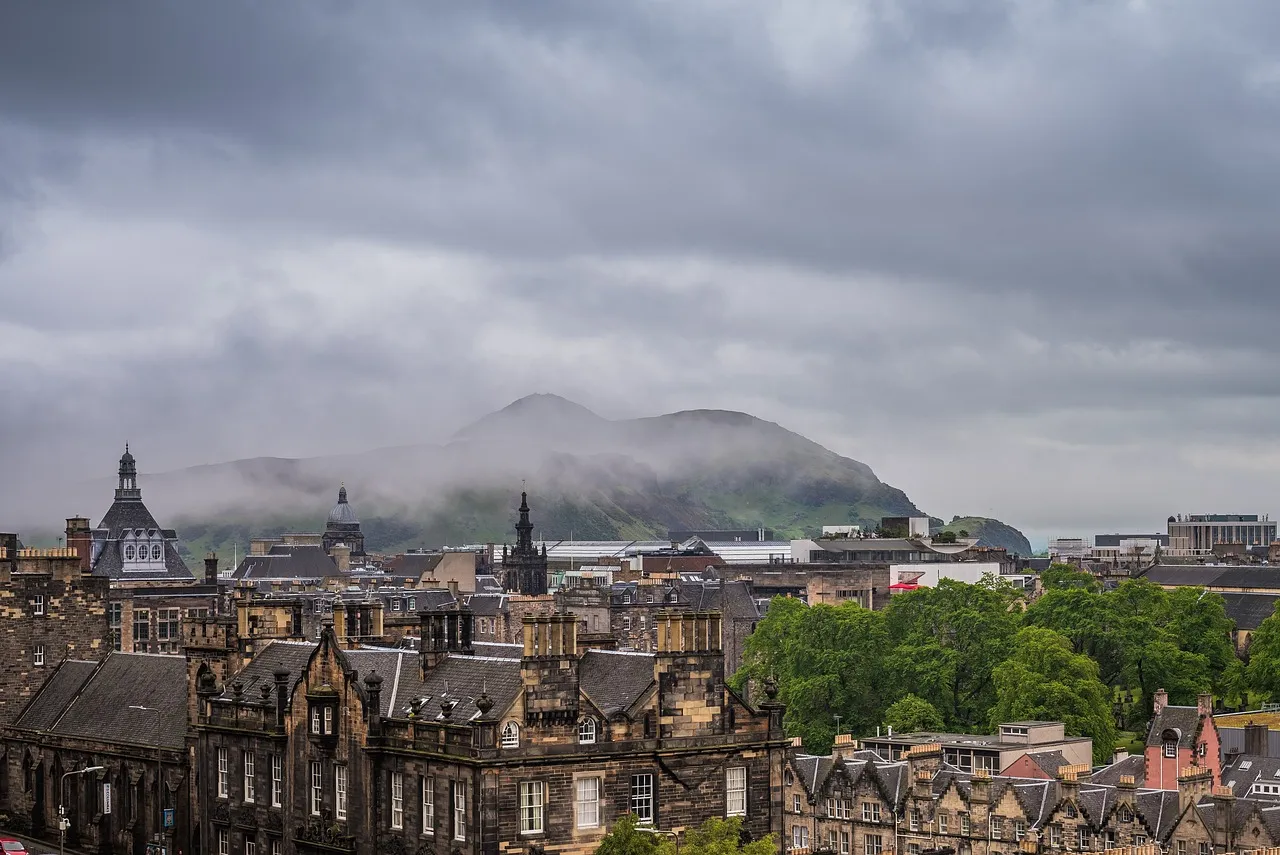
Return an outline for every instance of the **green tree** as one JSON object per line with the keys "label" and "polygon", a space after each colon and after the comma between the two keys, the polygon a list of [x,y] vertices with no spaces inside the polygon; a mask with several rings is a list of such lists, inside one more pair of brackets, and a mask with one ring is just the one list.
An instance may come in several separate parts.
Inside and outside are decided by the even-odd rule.
{"label": "green tree", "polygon": [[908,694],[889,706],[884,715],[884,724],[902,733],[925,731],[939,731],[945,726],[941,715],[935,707],[927,701],[914,694]]}
{"label": "green tree", "polygon": [[1093,575],[1075,566],[1064,563],[1053,563],[1044,571],[1040,575],[1041,586],[1047,591],[1058,590],[1083,589],[1090,592],[1096,592],[1100,589],[1098,583]]}
{"label": "green tree", "polygon": [[[739,817],[727,818],[712,818],[686,833],[678,850],[680,855],[776,855],[777,845],[772,834],[743,844],[742,821]],[[677,848],[669,837],[664,836],[659,846],[659,855],[676,855]]]}
{"label": "green tree", "polygon": [[1022,616],[1013,609],[1017,595],[1010,586],[997,580],[975,585],[944,579],[937,586],[895,595],[884,612],[886,629],[893,647],[887,665],[898,685],[928,701],[942,714],[946,723],[965,728],[984,724],[995,698],[991,678],[992,670],[1007,657]]}
{"label": "green tree", "polygon": [[1041,627],[1026,627],[1017,634],[1013,654],[992,672],[997,700],[989,715],[992,728],[1003,722],[1025,720],[1063,721],[1068,735],[1083,735],[1093,738],[1094,761],[1105,762],[1115,749],[1117,736],[1111,709],[1111,692],[1099,679],[1097,664],[1087,656],[1073,652],[1071,641],[1052,630]]}
{"label": "green tree", "polygon": [[1249,691],[1269,701],[1274,701],[1280,697],[1280,601],[1276,611],[1270,616],[1264,619],[1250,637],[1248,650],[1249,660],[1245,672],[1245,683]]}
{"label": "green tree", "polygon": [[651,833],[638,830],[636,815],[628,813],[618,817],[609,833],[601,840],[596,855],[659,855],[660,846],[658,837]]}

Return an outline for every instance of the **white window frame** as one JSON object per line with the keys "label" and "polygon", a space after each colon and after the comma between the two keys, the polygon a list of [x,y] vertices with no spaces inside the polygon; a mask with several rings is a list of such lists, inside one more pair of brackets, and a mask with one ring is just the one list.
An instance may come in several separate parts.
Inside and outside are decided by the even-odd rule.
{"label": "white window frame", "polygon": [[35,616],[43,616],[46,614],[45,605],[45,598],[43,594],[36,594],[32,596],[33,614]]}
{"label": "white window frame", "polygon": [[218,829],[217,834],[217,847],[218,855],[230,855],[229,835],[229,831],[225,829]]}
{"label": "white window frame", "polygon": [[244,840],[244,855],[256,855],[256,838],[251,835],[247,835]]}
{"label": "white window frame", "polygon": [[348,800],[347,802],[348,792],[347,767],[341,764],[334,764],[334,783],[335,787],[334,794],[334,817],[339,820],[345,820],[347,816]]}
{"label": "white window frame", "polygon": [[580,720],[578,730],[578,740],[579,744],[595,744],[597,740],[597,726],[595,718],[590,716],[586,716]]}
{"label": "white window frame", "polygon": [[271,807],[282,807],[283,795],[283,757],[279,754],[271,754],[271,773],[272,777],[271,788]]}
{"label": "white window frame", "polygon": [[217,797],[221,799],[229,798],[229,750],[221,747],[216,750],[217,774]]}
{"label": "white window frame", "polygon": [[398,830],[403,828],[404,814],[403,783],[404,785],[403,772],[393,771],[390,776],[390,828]]}
{"label": "white window frame", "polygon": [[545,811],[544,806],[545,786],[542,781],[524,781],[519,783],[520,835],[539,835],[545,833]]}
{"label": "white window frame", "polygon": [[808,849],[808,827],[798,824],[793,826],[792,833],[792,840],[791,849]]}
{"label": "white window frame", "polygon": [[310,761],[310,781],[308,802],[309,814],[313,816],[320,816],[323,803],[323,766],[321,761]]}
{"label": "white window frame", "polygon": [[282,841],[278,838],[270,838],[269,849],[270,855],[282,855]]}
{"label": "white window frame", "polygon": [[849,831],[845,830],[840,830],[840,847],[839,851],[840,855],[850,855],[851,849],[851,836]]}
{"label": "white window frame", "polygon": [[939,812],[936,817],[938,832],[940,834],[948,834],[949,822],[949,815],[944,812]]}
{"label": "white window frame", "polygon": [[453,781],[452,786],[453,818],[453,839],[460,842],[465,842],[467,833],[467,786],[465,781]]}
{"label": "white window frame", "polygon": [[509,720],[502,726],[501,737],[501,747],[505,749],[518,748],[520,744],[520,729],[518,724],[513,720]]}
{"label": "white window frame", "polygon": [[602,780],[598,777],[583,777],[575,780],[575,826],[579,829],[599,828],[600,823],[599,798]]}
{"label": "white window frame", "polygon": [[636,816],[638,825],[652,826],[655,822],[655,776],[651,773],[640,773],[631,775],[629,804],[631,813]]}
{"label": "white window frame", "polygon": [[726,768],[725,786],[726,794],[726,817],[745,817],[747,813],[747,769],[744,765]]}
{"label": "white window frame", "polygon": [[434,776],[424,776],[421,780],[421,831],[425,834],[434,834]]}
{"label": "white window frame", "polygon": [[1178,745],[1176,741],[1168,740],[1163,743],[1162,752],[1164,758],[1171,759],[1177,759]]}
{"label": "white window frame", "polygon": [[332,704],[325,704],[323,707],[323,716],[324,726],[323,735],[330,736],[334,734],[333,717],[334,719],[334,708]]}
{"label": "white window frame", "polygon": [[243,777],[243,801],[247,804],[254,804],[256,795],[255,762],[255,756],[253,752],[247,750],[242,753]]}
{"label": "white window frame", "polygon": [[861,809],[862,821],[867,822],[880,822],[880,805],[876,802],[862,802]]}
{"label": "white window frame", "polygon": [[40,644],[35,646],[33,653],[33,664],[37,666],[43,666],[45,663],[45,645]]}
{"label": "white window frame", "polygon": [[881,835],[877,834],[869,834],[864,836],[864,855],[882,855],[883,849],[883,839]]}

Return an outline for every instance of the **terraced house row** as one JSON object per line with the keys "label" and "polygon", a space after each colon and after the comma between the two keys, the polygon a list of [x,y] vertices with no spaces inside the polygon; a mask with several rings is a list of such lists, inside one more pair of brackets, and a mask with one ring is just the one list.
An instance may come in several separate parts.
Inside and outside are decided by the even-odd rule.
{"label": "terraced house row", "polygon": [[1087,852],[1154,845],[1169,855],[1210,855],[1257,850],[1280,845],[1280,801],[1236,795],[1232,786],[1216,785],[1213,768],[1191,765],[1180,770],[1176,789],[1150,789],[1129,773],[1138,757],[1091,772],[1088,765],[1062,765],[1044,777],[1020,777],[977,771],[966,772],[945,763],[941,744],[913,746],[898,762],[887,762],[875,751],[859,750],[849,737],[841,738],[832,756],[790,755],[783,776],[785,847],[795,852],[823,851],[845,855],[946,852],[968,855]]}

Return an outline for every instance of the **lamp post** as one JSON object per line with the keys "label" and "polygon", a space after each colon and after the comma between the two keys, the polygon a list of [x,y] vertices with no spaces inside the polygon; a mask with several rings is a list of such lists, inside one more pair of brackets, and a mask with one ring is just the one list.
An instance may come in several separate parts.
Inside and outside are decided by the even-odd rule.
{"label": "lamp post", "polygon": [[87,773],[95,773],[105,771],[103,766],[90,766],[79,770],[67,772],[61,776],[59,790],[59,806],[58,810],[59,818],[60,844],[59,855],[65,855],[65,836],[69,823],[66,817],[66,812],[64,796],[66,779],[70,777],[83,775]]}
{"label": "lamp post", "polygon": [[679,833],[675,831],[663,830],[641,825],[637,825],[634,829],[649,834],[667,836],[671,837],[674,841],[676,853],[678,854],[680,850],[680,842]]}
{"label": "lamp post", "polygon": [[157,770],[157,823],[155,835],[157,841],[163,845],[166,841],[167,835],[164,824],[163,767],[163,759],[159,733],[160,727],[160,713],[158,709],[140,705],[130,705],[129,709],[148,712],[154,715],[153,738],[156,748]]}

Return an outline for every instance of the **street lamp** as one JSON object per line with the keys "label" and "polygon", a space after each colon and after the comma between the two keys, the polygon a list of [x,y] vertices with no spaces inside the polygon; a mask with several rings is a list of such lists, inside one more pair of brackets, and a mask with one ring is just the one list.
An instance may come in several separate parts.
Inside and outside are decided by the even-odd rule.
{"label": "street lamp", "polygon": [[167,834],[164,825],[163,767],[162,749],[160,743],[160,713],[158,709],[140,705],[129,705],[129,709],[152,713],[154,717],[153,738],[156,748],[157,770],[157,823],[155,835],[158,842],[164,843]]}
{"label": "street lamp", "polygon": [[103,766],[90,766],[82,769],[64,773],[60,779],[59,796],[59,807],[60,855],[65,855],[65,837],[69,822],[66,817],[66,811],[64,798],[66,781],[69,777],[105,771]]}
{"label": "street lamp", "polygon": [[649,826],[637,825],[635,830],[650,834],[668,836],[674,840],[675,848],[677,855],[680,850],[680,840],[678,832],[674,831],[657,829]]}

